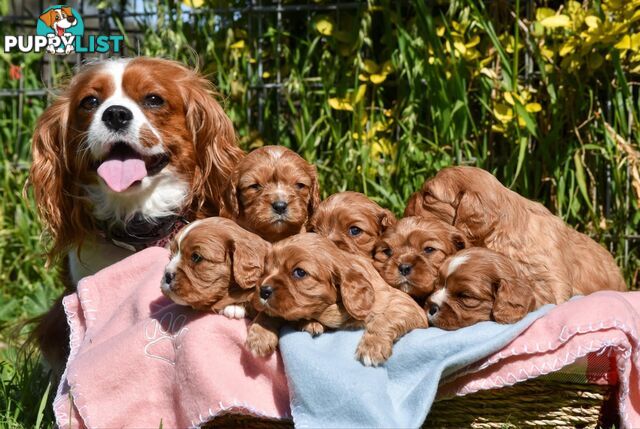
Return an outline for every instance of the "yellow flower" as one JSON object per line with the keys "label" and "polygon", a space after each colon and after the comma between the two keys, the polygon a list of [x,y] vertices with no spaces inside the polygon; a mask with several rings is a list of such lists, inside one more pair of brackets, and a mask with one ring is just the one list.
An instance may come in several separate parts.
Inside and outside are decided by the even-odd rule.
{"label": "yellow flower", "polygon": [[189,7],[194,8],[199,8],[203,6],[204,4],[204,0],[183,0],[183,4],[184,4]]}
{"label": "yellow flower", "polygon": [[358,75],[359,80],[364,81],[370,81],[374,84],[377,85],[385,81],[388,75],[393,72],[393,68],[392,64],[390,60],[385,61],[381,66],[374,61],[366,58],[363,62],[362,67],[366,74],[362,73]]}
{"label": "yellow flower", "polygon": [[245,42],[244,40],[240,40],[230,45],[231,50],[232,49],[244,49],[245,47]]}
{"label": "yellow flower", "polygon": [[331,36],[334,31],[334,24],[332,19],[326,16],[318,16],[315,21],[314,26],[317,32],[325,36]]}
{"label": "yellow flower", "polygon": [[504,124],[508,123],[512,121],[514,116],[513,113],[513,109],[509,106],[501,103],[497,103],[494,107],[493,111],[494,115],[498,120]]}
{"label": "yellow flower", "polygon": [[362,84],[358,88],[355,92],[356,93],[352,92],[343,98],[334,97],[329,99],[328,103],[330,107],[336,110],[350,111],[354,111],[354,106],[364,99],[366,91],[366,85]]}
{"label": "yellow flower", "polygon": [[541,20],[540,23],[543,27],[552,29],[561,28],[565,28],[571,25],[571,20],[569,16],[560,14],[561,15],[555,15],[547,17]]}

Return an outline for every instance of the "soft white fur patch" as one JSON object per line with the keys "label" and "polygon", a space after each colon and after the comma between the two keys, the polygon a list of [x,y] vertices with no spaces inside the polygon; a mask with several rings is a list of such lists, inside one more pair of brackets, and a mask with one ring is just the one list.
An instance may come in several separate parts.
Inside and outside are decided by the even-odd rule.
{"label": "soft white fur patch", "polygon": [[447,277],[454,273],[457,268],[468,261],[469,257],[468,255],[464,255],[462,256],[455,256],[451,261],[449,264],[447,272]]}
{"label": "soft white fur patch", "polygon": [[445,301],[448,296],[447,290],[444,288],[442,288],[433,293],[429,298],[429,299],[432,303],[438,305],[436,306],[441,307]]}

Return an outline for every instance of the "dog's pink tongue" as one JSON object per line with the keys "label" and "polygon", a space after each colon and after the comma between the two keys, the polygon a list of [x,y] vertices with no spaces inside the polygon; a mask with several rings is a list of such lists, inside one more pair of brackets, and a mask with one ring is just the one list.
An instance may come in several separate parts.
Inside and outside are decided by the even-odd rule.
{"label": "dog's pink tongue", "polygon": [[134,158],[127,158],[125,159],[109,159],[103,162],[97,169],[98,174],[113,191],[117,192],[121,192],[127,189],[134,183],[143,179],[147,174],[145,163],[142,159]]}

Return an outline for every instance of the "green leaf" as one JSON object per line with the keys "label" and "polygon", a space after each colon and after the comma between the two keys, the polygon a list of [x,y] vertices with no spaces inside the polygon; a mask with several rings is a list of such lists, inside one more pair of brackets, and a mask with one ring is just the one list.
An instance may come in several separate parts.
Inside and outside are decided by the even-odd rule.
{"label": "green leaf", "polygon": [[581,156],[578,150],[573,157],[574,161],[576,177],[579,189],[590,210],[593,211],[593,208],[589,197],[588,190],[585,178],[584,168]]}

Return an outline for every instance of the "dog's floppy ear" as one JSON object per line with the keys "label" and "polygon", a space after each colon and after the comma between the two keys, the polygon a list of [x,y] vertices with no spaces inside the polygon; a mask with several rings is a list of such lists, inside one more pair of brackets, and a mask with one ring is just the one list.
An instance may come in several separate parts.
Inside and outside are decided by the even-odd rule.
{"label": "dog's floppy ear", "polygon": [[485,204],[478,193],[470,191],[459,194],[457,205],[456,214],[454,220],[453,225],[463,231],[471,241],[483,239],[490,231],[493,227],[495,222],[495,215],[492,208]]}
{"label": "dog's floppy ear", "polygon": [[378,214],[377,218],[379,227],[379,233],[381,234],[385,232],[388,228],[394,225],[397,221],[395,216],[390,210],[386,209],[382,209],[382,211]]}
{"label": "dog's floppy ear", "polygon": [[419,191],[413,193],[408,200],[402,217],[420,216],[423,211],[422,205],[423,201],[422,193]]}
{"label": "dog's floppy ear", "polygon": [[457,251],[465,249],[470,247],[470,243],[462,232],[458,230],[454,226],[450,234],[450,240],[456,250]]}
{"label": "dog's floppy ear", "polygon": [[317,207],[320,203],[320,190],[318,181],[317,172],[315,166],[311,165],[310,164],[308,173],[312,181],[310,189],[310,193],[307,211],[308,218],[310,219]]}
{"label": "dog's floppy ear", "polygon": [[251,289],[256,287],[256,285],[263,273],[265,260],[270,244],[257,237],[255,241],[243,240],[234,241],[231,245],[233,266],[233,272],[235,283],[243,289]]}
{"label": "dog's floppy ear", "polygon": [[241,205],[240,200],[240,196],[238,192],[237,185],[239,173],[237,167],[231,174],[226,184],[223,194],[223,206],[221,211],[221,215],[232,219],[238,219],[240,216],[240,209]]}
{"label": "dog's floppy ear", "polygon": [[81,244],[81,238],[87,236],[92,227],[91,217],[87,216],[84,205],[77,198],[80,192],[77,185],[77,181],[71,174],[73,155],[68,154],[74,150],[68,144],[66,132],[68,128],[70,99],[65,95],[60,95],[43,113],[37,121],[32,140],[32,156],[33,160],[30,171],[28,183],[33,187],[35,200],[39,214],[53,240],[53,245],[49,253],[49,262],[57,256],[67,251],[70,246]]}
{"label": "dog's floppy ear", "polygon": [[534,309],[534,301],[532,293],[528,284],[518,283],[524,280],[501,278],[494,283],[494,301],[492,311],[492,318],[495,322],[508,324],[517,322],[522,319],[526,314]]}
{"label": "dog's floppy ear", "polygon": [[[191,133],[197,155],[197,169],[194,181],[193,201],[197,205],[196,209],[201,211],[207,202],[219,210],[222,204],[222,195],[228,179],[236,165],[243,155],[243,151],[237,146],[236,136],[233,125],[221,106],[216,99],[218,95],[211,82],[184,67],[181,72],[188,78],[182,80],[182,84],[186,89],[183,97],[186,110],[187,127]],[[218,213],[206,213],[211,216]]]}
{"label": "dog's floppy ear", "polygon": [[343,267],[338,270],[338,286],[342,299],[342,303],[349,314],[354,318],[358,320],[365,320],[372,309],[375,301],[375,293],[372,285],[367,275],[362,271],[356,266]]}
{"label": "dog's floppy ear", "polygon": [[55,20],[55,16],[56,12],[52,9],[40,15],[39,19],[43,21],[46,25],[47,27],[51,27]]}
{"label": "dog's floppy ear", "polygon": [[61,9],[67,16],[67,17],[71,16],[74,17],[73,12],[71,8],[72,7],[62,7]]}

